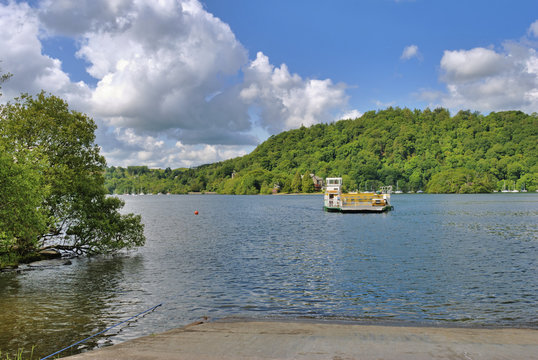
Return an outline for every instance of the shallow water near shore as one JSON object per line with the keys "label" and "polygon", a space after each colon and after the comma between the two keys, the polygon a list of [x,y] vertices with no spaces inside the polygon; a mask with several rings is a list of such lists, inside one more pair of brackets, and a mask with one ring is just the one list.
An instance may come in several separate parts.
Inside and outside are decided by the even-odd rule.
{"label": "shallow water near shore", "polygon": [[203,317],[218,318],[230,316],[296,318],[350,319],[371,323],[419,324],[436,326],[517,327],[538,328],[538,194],[447,195],[392,195],[395,211],[382,214],[343,214],[322,212],[322,196],[229,196],[207,195],[170,196],[124,196],[125,211],[142,214],[148,243],[141,249],[117,256],[73,259],[71,265],[52,265],[30,270],[0,274],[0,350],[28,349],[37,344],[36,354],[46,355],[115,324],[158,304],[162,306],[81,345],[77,351],[163,331],[190,323]]}

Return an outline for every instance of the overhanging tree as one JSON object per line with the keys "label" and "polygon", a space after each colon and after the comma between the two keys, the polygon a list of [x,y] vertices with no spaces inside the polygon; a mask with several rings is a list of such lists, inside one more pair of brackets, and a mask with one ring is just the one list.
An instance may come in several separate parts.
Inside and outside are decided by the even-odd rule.
{"label": "overhanging tree", "polygon": [[48,190],[38,208],[41,212],[45,212],[46,222],[45,230],[38,235],[30,247],[53,247],[70,250],[80,253],[107,253],[143,245],[145,241],[140,217],[131,214],[122,215],[118,212],[124,204],[121,200],[105,196],[107,192],[104,182],[105,159],[99,153],[99,147],[94,143],[96,126],[92,119],[82,113],[70,110],[67,103],[60,98],[42,93],[34,97],[25,94],[13,102],[1,107],[0,118],[0,135],[6,147],[11,149],[15,160],[21,154],[33,154],[42,164],[39,173],[42,184]]}

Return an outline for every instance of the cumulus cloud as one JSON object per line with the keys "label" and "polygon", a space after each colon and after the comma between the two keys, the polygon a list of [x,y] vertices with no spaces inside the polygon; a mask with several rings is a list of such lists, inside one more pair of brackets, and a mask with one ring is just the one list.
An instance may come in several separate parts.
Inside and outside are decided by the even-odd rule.
{"label": "cumulus cloud", "polygon": [[72,83],[66,73],[62,71],[60,61],[43,54],[40,39],[40,25],[34,10],[24,3],[10,2],[4,5],[0,3],[0,27],[2,31],[0,38],[0,56],[2,71],[13,74],[12,78],[3,86],[4,99],[12,98],[23,92],[34,94],[44,89],[62,97],[76,105],[82,106],[83,100],[89,96],[89,88],[82,82]]}
{"label": "cumulus cloud", "polygon": [[[202,136],[209,130],[226,129],[221,135],[231,132],[248,131],[250,126],[246,105],[235,100],[239,89],[226,83],[238,76],[239,69],[248,61],[247,53],[227,25],[203,10],[199,2],[163,2],[136,2],[127,14],[121,14],[123,26],[102,31],[87,33],[78,54],[91,64],[88,71],[93,77],[100,79],[92,96],[93,112],[109,120],[113,126],[134,128],[141,131],[167,131],[183,140],[187,140],[184,134],[198,130],[197,141],[220,141]],[[222,136],[222,141],[228,141]]]}
{"label": "cumulus cloud", "polygon": [[420,60],[422,56],[421,55],[420,53],[417,45],[410,45],[405,47],[400,58],[400,59],[404,60],[408,60],[412,58],[416,58]]}
{"label": "cumulus cloud", "polygon": [[53,34],[76,37],[87,32],[94,31],[98,31],[102,29],[112,29],[125,26],[124,16],[128,16],[132,7],[133,2],[129,0],[103,0],[83,1],[61,0],[42,0],[40,6],[39,17],[45,28]]}
{"label": "cumulus cloud", "polygon": [[497,53],[494,50],[482,48],[477,48],[469,50],[445,51],[441,61],[441,68],[445,74],[446,82],[466,82],[475,80],[498,74],[504,70],[508,64],[506,63],[509,61],[507,57]]}
{"label": "cumulus cloud", "polygon": [[363,114],[357,110],[355,109],[348,111],[343,113],[338,116],[337,116],[336,120],[345,119],[354,119],[362,117]]}
{"label": "cumulus cloud", "polygon": [[309,126],[319,122],[332,120],[331,111],[343,107],[347,101],[347,97],[345,93],[345,84],[333,84],[331,80],[303,79],[297,74],[291,74],[284,63],[279,68],[270,64],[268,57],[262,53],[258,51],[256,59],[251,62],[249,66],[244,69],[244,86],[240,93],[240,97],[245,103],[254,105],[260,109],[261,126],[273,133],[301,126]]}
{"label": "cumulus cloud", "polygon": [[[446,91],[436,92],[426,90],[422,92],[422,98],[433,103],[453,109],[470,109],[485,112],[517,109],[530,113],[537,111],[538,107],[538,53],[532,42],[524,38],[520,42],[510,41],[505,42],[500,50],[480,47],[467,50],[445,50],[440,63],[441,74],[440,79],[446,84]],[[533,34],[536,22],[530,26],[529,34]]]}
{"label": "cumulus cloud", "polygon": [[[185,144],[180,141],[169,141],[166,137],[146,135],[139,135],[132,129],[112,128],[108,128],[108,134],[97,134],[103,140],[101,153],[106,157],[108,164],[120,164],[124,166],[137,165],[143,164],[152,167],[163,167],[170,166],[175,168],[180,167],[190,167],[202,164],[216,162],[221,160],[245,155],[254,148],[240,145]],[[102,133],[106,127],[100,127],[99,133]]]}
{"label": "cumulus cloud", "polygon": [[519,109],[530,112],[538,110],[538,56],[535,49],[529,48],[519,44],[505,44],[504,52],[498,53],[489,49],[477,48],[466,51],[446,51],[441,61],[441,69],[445,72],[443,78],[446,83],[448,92],[444,95],[442,100],[445,105],[451,108],[469,108],[481,111],[493,111],[515,109]]}
{"label": "cumulus cloud", "polygon": [[[110,164],[145,163],[157,166],[192,165],[239,155],[250,149],[261,140],[256,136],[265,132],[273,133],[303,125],[332,121],[335,112],[346,106],[347,98],[344,84],[333,84],[331,80],[304,79],[298,75],[290,73],[285,64],[278,67],[273,66],[266,55],[258,53],[256,59],[250,61],[246,50],[227,24],[206,11],[198,0],[82,0],[74,2],[69,0],[41,0],[35,9],[22,2],[0,3],[0,27],[4,32],[0,38],[2,69],[15,75],[3,88],[5,100],[21,92],[35,93],[43,89],[65,98],[73,108],[89,113],[101,126],[96,138]],[[87,71],[98,82],[93,88],[82,82],[73,83],[62,69],[61,61],[43,54],[42,39],[57,36],[74,39],[78,47],[76,55],[88,64]]]}

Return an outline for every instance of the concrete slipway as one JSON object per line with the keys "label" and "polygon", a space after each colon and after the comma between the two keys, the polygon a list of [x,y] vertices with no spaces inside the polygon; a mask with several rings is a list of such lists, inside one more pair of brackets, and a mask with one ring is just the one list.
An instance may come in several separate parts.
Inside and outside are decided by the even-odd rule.
{"label": "concrete slipway", "polygon": [[268,321],[233,319],[226,319],[213,322],[200,322],[162,333],[148,336],[66,358],[73,360],[108,359],[149,359],[155,360],[166,359],[330,359],[334,360],[355,359],[474,359],[538,359],[538,330],[530,329],[486,329],[464,328],[414,327],[365,325],[349,322],[279,321]]}

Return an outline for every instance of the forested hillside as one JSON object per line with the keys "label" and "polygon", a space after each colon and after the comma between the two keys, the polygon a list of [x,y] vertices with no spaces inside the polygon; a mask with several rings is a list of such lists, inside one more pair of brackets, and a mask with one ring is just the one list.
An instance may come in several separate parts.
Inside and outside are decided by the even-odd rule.
{"label": "forested hillside", "polygon": [[111,167],[106,170],[106,185],[111,193],[182,193],[203,191],[230,194],[248,194],[271,193],[275,187],[281,192],[313,192],[309,173],[321,177],[342,176],[347,190],[377,189],[380,185],[392,185],[404,191],[424,191],[434,193],[462,193],[491,192],[505,188],[533,191],[538,188],[538,114],[528,115],[518,111],[492,113],[487,116],[462,110],[452,117],[447,109],[417,110],[390,108],[382,111],[372,111],[355,120],[344,120],[329,124],[321,124],[289,131],[272,136],[246,156],[190,169],[152,169],[142,166],[123,168]]}

